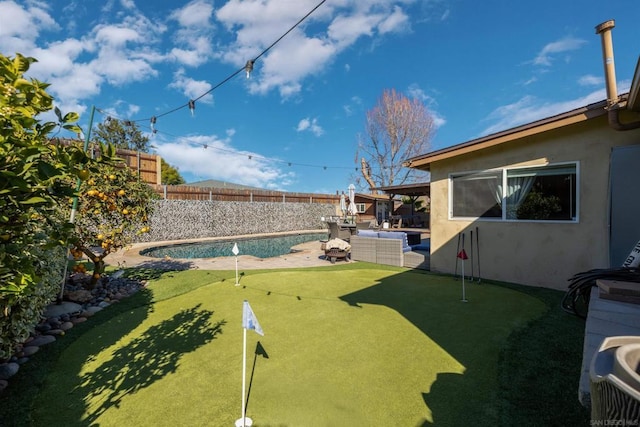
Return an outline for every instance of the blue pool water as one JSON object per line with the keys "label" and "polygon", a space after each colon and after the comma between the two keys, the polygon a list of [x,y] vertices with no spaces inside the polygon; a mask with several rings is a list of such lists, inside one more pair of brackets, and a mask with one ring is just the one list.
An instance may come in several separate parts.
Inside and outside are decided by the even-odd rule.
{"label": "blue pool water", "polygon": [[327,238],[327,233],[315,233],[313,234],[304,234],[269,237],[229,240],[209,242],[204,242],[188,243],[155,247],[146,249],[140,252],[143,255],[151,257],[162,258],[166,257],[183,259],[196,258],[207,258],[233,256],[232,249],[236,242],[239,250],[239,255],[250,255],[261,258],[268,258],[280,256],[291,252],[291,248],[296,245],[307,242],[316,241]]}

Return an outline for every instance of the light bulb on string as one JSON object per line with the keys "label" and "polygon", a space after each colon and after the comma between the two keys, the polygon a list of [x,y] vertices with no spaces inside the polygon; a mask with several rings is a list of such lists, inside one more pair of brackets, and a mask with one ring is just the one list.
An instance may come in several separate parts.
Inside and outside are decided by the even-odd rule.
{"label": "light bulb on string", "polygon": [[254,61],[252,60],[248,60],[245,66],[246,76],[247,79],[251,78],[250,77],[251,72],[253,71],[254,65]]}
{"label": "light bulb on string", "polygon": [[205,150],[209,147],[208,146],[207,144],[204,144],[203,147]]}
{"label": "light bulb on string", "polygon": [[150,125],[151,129],[154,134],[156,133],[155,125],[157,120],[156,116],[152,116],[150,120]]}
{"label": "light bulb on string", "polygon": [[188,107],[191,113],[192,117],[194,116],[195,105],[195,101],[193,99],[188,101]]}

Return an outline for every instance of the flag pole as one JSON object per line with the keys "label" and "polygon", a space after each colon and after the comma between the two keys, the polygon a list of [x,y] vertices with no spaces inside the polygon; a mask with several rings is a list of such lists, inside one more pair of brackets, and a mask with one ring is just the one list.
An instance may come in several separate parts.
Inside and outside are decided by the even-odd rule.
{"label": "flag pole", "polygon": [[246,427],[246,409],[245,405],[246,403],[245,399],[246,387],[246,357],[247,335],[247,329],[243,327],[243,367],[242,372],[243,370],[242,376],[243,374],[242,383],[242,397],[241,410],[242,412],[241,416],[242,420],[242,427]]}

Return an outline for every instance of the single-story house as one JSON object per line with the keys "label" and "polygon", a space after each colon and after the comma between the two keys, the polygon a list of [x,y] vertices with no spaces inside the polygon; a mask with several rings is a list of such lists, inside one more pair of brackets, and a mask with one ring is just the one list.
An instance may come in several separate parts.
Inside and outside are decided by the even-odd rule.
{"label": "single-story house", "polygon": [[484,278],[566,290],[569,277],[592,268],[620,267],[640,238],[640,198],[635,184],[640,183],[640,63],[636,69],[629,93],[618,96],[615,84],[615,71],[608,68],[613,62],[603,42],[607,88],[607,100],[409,159],[405,165],[430,172],[431,220],[431,271],[447,273],[460,272],[458,255],[462,246],[460,236],[466,237],[465,252],[471,251],[470,237],[473,231],[473,254],[477,272]]}
{"label": "single-story house", "polygon": [[358,221],[366,221],[375,220],[379,223],[381,223],[392,215],[397,206],[401,205],[401,201],[390,199],[389,195],[383,194],[375,194],[355,193],[355,202],[357,209]]}

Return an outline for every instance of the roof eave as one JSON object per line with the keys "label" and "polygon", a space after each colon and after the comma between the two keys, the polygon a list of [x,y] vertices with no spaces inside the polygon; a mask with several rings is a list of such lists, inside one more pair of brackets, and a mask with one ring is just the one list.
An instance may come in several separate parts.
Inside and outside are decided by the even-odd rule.
{"label": "roof eave", "polygon": [[634,111],[640,111],[640,57],[639,57],[635,70],[634,74],[630,88],[629,93],[627,104],[627,109]]}
{"label": "roof eave", "polygon": [[415,168],[422,170],[429,171],[431,163],[464,154],[484,149],[504,143],[584,121],[607,114],[606,105],[607,101],[600,101],[600,102],[592,104],[563,113],[503,131],[485,136],[456,145],[409,159],[405,162],[404,166]]}

